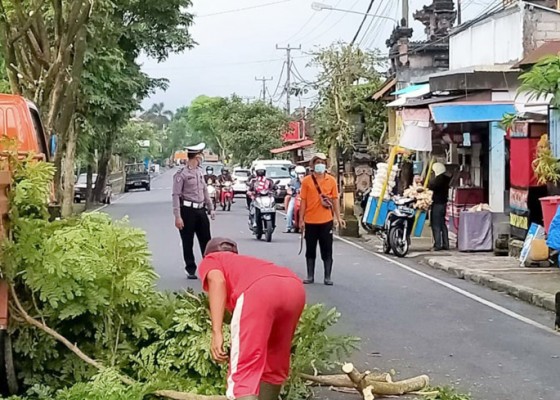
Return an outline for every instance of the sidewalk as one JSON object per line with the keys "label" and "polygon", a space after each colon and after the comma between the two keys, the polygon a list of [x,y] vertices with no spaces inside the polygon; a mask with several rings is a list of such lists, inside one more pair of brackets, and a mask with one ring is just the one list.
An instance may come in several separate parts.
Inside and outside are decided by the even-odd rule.
{"label": "sidewalk", "polygon": [[[406,259],[413,259],[418,262],[436,269],[445,271],[459,278],[471,281],[498,291],[503,292],[527,302],[551,311],[555,311],[555,294],[560,291],[560,268],[532,268],[520,267],[518,260],[510,257],[499,257],[491,253],[461,253],[457,251],[431,252],[431,238],[426,238],[413,239],[411,251]],[[357,243],[375,252],[382,252],[381,242],[377,237],[370,235],[365,235],[358,239],[354,239]]]}

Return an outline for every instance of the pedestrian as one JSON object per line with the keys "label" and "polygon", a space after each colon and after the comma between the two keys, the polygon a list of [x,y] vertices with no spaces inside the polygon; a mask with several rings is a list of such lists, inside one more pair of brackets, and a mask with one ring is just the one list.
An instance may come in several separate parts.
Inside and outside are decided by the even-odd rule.
{"label": "pedestrian", "polygon": [[[305,304],[305,291],[301,281],[291,270],[276,265],[268,261],[238,254],[237,244],[232,240],[224,238],[213,238],[208,244],[203,261],[200,266],[200,274],[204,290],[208,292],[212,327],[211,354],[217,362],[225,362],[229,359],[229,366],[227,395],[228,399],[260,400],[277,400],[283,384],[289,376],[292,340]],[[231,324],[231,349],[229,358],[224,349],[223,327],[224,313],[226,309],[233,313]]]}
{"label": "pedestrian", "polygon": [[446,212],[451,178],[447,175],[445,165],[441,163],[433,163],[432,170],[434,175],[430,181],[428,187],[433,193],[432,199],[433,201],[431,208],[431,224],[434,241],[433,251],[449,250],[449,246],[448,229],[446,223]]}
{"label": "pedestrian", "polygon": [[197,267],[193,250],[195,233],[203,255],[207,244],[211,238],[210,225],[207,213],[214,219],[215,213],[201,166],[203,159],[203,151],[206,145],[202,143],[195,146],[187,147],[187,161],[185,166],[174,175],[172,195],[175,226],[179,231],[182,243],[186,274],[188,279],[197,279],[196,273]]}
{"label": "pedestrian", "polygon": [[326,173],[327,163],[327,156],[322,153],[317,153],[310,162],[312,173],[304,178],[301,185],[300,226],[303,227],[306,246],[307,279],[303,280],[303,284],[314,284],[314,276],[317,244],[318,242],[324,266],[324,284],[329,286],[333,285],[331,278],[333,263],[333,233],[334,223],[344,228],[346,224],[340,215],[339,193],[336,181],[334,177]]}

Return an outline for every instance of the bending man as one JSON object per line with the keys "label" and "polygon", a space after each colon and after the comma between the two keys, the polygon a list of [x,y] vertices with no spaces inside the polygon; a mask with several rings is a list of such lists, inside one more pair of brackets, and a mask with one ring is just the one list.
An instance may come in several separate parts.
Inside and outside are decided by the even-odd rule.
{"label": "bending man", "polygon": [[[230,361],[227,395],[229,399],[260,400],[277,400],[282,386],[289,374],[292,339],[305,304],[305,293],[302,282],[291,270],[276,265],[268,261],[238,254],[236,243],[230,239],[214,238],[208,244],[203,261],[200,266],[200,274],[203,284],[203,289],[209,294],[212,329],[211,353],[214,359],[219,362]],[[224,352],[223,326],[224,313],[226,309],[233,312],[231,327],[231,358]]]}

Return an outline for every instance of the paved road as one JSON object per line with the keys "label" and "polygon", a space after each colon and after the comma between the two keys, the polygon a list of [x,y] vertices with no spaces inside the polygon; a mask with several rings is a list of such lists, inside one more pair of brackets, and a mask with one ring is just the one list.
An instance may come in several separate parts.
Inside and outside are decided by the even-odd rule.
{"label": "paved road", "polygon": [[[409,261],[399,265],[339,240],[335,244],[334,288],[316,284],[308,288],[308,302],[321,302],[338,308],[344,316],[336,330],[363,337],[362,349],[351,361],[364,368],[395,369],[402,378],[427,372],[436,385],[456,385],[460,390],[472,393],[474,399],[497,400],[529,399],[560,400],[560,336],[540,328],[537,324],[552,325],[552,315],[508,297],[428,269]],[[178,234],[173,225],[170,201],[171,171],[163,174],[153,182],[151,192],[130,192],[104,210],[117,218],[128,216],[132,224],[146,230],[156,269],[160,276],[160,288],[176,290],[190,286],[200,290],[200,283],[187,282],[184,275]],[[230,213],[220,212],[212,227],[213,234],[229,236],[236,239],[242,252],[269,259],[292,268],[301,276],[305,274],[303,256],[297,256],[298,236],[281,233],[283,226],[279,228],[271,243],[257,242],[248,232],[244,202],[239,198]],[[521,318],[536,322],[532,326]],[[316,277],[322,282],[322,273]]]}

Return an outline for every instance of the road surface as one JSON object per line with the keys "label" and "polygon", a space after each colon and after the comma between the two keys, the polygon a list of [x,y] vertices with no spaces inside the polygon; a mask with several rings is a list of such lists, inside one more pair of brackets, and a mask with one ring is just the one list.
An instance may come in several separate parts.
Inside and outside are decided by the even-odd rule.
{"label": "road surface", "polygon": [[[560,336],[545,328],[553,325],[552,314],[503,295],[416,264],[412,261],[401,262],[370,253],[344,241],[336,240],[334,249],[335,265],[333,275],[335,286],[329,287],[319,284],[307,286],[308,302],[319,302],[336,307],[343,314],[336,331],[362,337],[361,351],[350,360],[362,369],[397,370],[399,379],[426,373],[435,385],[453,385],[463,392],[470,392],[474,399],[495,400],[560,400]],[[179,235],[174,226],[171,205],[172,170],[164,173],[153,181],[151,192],[129,192],[103,211],[117,218],[129,217],[131,224],[146,230],[155,268],[160,277],[160,289],[178,290],[188,287],[200,290],[200,282],[187,281],[184,274]],[[291,268],[303,278],[305,271],[305,259],[297,255],[299,243],[298,235],[282,233],[284,221],[279,213],[279,225],[271,243],[258,242],[249,233],[244,199],[238,198],[230,213],[219,211],[212,228],[213,235],[227,236],[237,240],[241,252],[268,259]],[[322,282],[322,269],[319,263],[315,281]]]}

